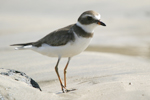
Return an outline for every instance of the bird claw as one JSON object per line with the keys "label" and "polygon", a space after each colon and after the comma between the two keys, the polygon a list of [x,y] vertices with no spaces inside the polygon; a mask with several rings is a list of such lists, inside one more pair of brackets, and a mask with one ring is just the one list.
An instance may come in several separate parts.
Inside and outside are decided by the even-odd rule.
{"label": "bird claw", "polygon": [[62,92],[65,93],[69,92],[68,91],[68,89],[66,89],[66,87],[63,86],[62,88]]}
{"label": "bird claw", "polygon": [[66,87],[64,87],[62,91],[64,92],[62,93],[72,92],[70,91],[75,91],[77,89],[66,89]]}
{"label": "bird claw", "polygon": [[77,89],[68,89],[62,84],[61,83],[62,88],[62,92],[65,93],[72,91],[75,91]]}

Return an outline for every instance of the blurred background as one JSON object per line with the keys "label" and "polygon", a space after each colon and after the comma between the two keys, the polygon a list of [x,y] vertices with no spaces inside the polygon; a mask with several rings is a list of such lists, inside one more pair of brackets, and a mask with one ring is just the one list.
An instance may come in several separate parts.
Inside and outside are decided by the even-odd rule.
{"label": "blurred background", "polygon": [[39,39],[52,31],[76,22],[81,13],[87,10],[93,10],[101,14],[101,20],[108,26],[104,27],[100,26],[95,29],[94,37],[90,45],[86,50],[89,51],[103,52],[114,53],[133,56],[138,57],[150,58],[150,0],[73,0],[75,1],[67,0],[61,0],[63,1],[57,0],[0,0],[0,51],[9,51],[14,48],[9,47],[10,44],[19,43],[23,43],[35,41]]}

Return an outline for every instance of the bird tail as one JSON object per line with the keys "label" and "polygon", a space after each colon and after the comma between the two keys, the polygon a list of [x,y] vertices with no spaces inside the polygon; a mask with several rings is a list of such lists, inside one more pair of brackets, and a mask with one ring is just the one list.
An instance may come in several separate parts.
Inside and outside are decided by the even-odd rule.
{"label": "bird tail", "polygon": [[18,46],[20,47],[16,47],[15,50],[17,50],[30,49],[32,46],[33,42],[29,43],[25,43],[19,44],[13,44],[9,46]]}

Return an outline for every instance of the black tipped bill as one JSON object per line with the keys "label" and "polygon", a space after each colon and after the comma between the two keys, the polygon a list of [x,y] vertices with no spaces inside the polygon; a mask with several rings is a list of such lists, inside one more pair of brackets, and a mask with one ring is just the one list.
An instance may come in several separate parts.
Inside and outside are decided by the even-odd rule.
{"label": "black tipped bill", "polygon": [[104,26],[106,26],[106,24],[101,21],[98,21],[97,24]]}

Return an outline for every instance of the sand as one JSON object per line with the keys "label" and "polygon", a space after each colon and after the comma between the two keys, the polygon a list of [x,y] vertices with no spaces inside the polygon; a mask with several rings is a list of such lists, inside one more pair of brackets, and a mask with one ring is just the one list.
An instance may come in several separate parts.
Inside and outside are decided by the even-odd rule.
{"label": "sand", "polygon": [[[1,76],[1,84],[0,82],[1,90],[1,94],[5,97],[9,97],[14,98],[17,100],[23,99],[22,100],[30,99],[28,100],[42,100],[40,99],[49,100],[91,100],[91,99],[95,100],[99,99],[104,100],[112,99],[110,100],[121,100],[119,99],[126,100],[147,100],[150,96],[150,77],[149,73],[150,69],[150,63],[140,58],[136,58],[118,55],[102,53],[85,52],[80,55],[73,58],[68,68],[67,75],[67,87],[70,89],[75,89],[77,90],[67,93],[62,93],[59,82],[55,73],[54,68],[56,60],[57,59],[45,57],[29,51],[30,59],[28,59],[28,55],[21,54],[25,51],[14,51],[8,53],[8,58],[10,54],[11,55],[17,55],[12,57],[13,61],[9,61],[9,63],[6,63],[1,67],[6,68],[10,68],[23,71],[27,73],[31,77],[38,82],[40,86],[43,91],[41,92],[37,89],[32,88],[27,85],[23,82],[19,83],[14,80],[10,79],[6,76]],[[67,59],[63,59],[60,64],[59,69],[63,80],[63,70],[65,63]],[[19,63],[26,63],[21,65],[19,64],[12,64],[19,60],[15,59],[22,55],[25,56],[21,59],[25,59],[24,61]],[[7,99],[10,100],[12,99]]]}
{"label": "sand", "polygon": [[[25,73],[39,83],[40,86],[43,91],[42,92],[29,86],[22,82],[18,82],[6,76],[0,76],[0,97],[3,97],[7,100],[78,100],[141,100],[149,100],[150,98],[150,35],[150,22],[150,10],[149,0],[140,1],[142,0],[131,0],[121,1],[117,0],[113,1],[109,0],[91,0],[82,1],[77,0],[73,2],[68,0],[64,1],[46,1],[40,0],[36,1],[14,0],[11,1],[0,1],[1,8],[0,13],[0,68],[10,69],[14,69]],[[57,61],[57,58],[52,58],[41,55],[35,52],[26,50],[24,51],[17,51],[12,47],[9,46],[10,44],[36,41],[50,32],[54,30],[70,24],[75,23],[79,15],[84,11],[91,9],[101,13],[102,16],[101,20],[106,23],[107,27],[96,27],[94,37],[89,47],[86,51],[72,58],[67,71],[67,88],[77,90],[67,93],[62,93],[58,79],[54,70],[54,67]],[[60,75],[63,81],[63,69],[67,61],[67,58],[61,60],[59,68]]]}

